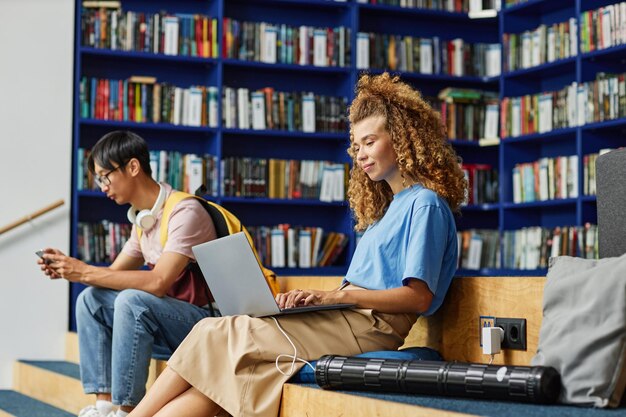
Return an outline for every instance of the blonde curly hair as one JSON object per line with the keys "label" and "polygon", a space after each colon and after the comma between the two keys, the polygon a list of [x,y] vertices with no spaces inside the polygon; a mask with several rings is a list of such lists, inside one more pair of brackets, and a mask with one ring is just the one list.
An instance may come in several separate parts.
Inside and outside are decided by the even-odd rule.
{"label": "blonde curly hair", "polygon": [[439,114],[424,100],[419,92],[400,80],[398,76],[391,76],[386,72],[380,75],[363,75],[359,80],[356,87],[356,97],[349,107],[350,135],[350,146],[347,150],[353,161],[348,189],[348,198],[356,220],[355,230],[363,230],[381,218],[387,209],[393,197],[393,193],[386,181],[372,181],[357,163],[357,152],[354,146],[354,124],[370,117],[382,116],[385,120],[385,129],[389,133],[396,156],[396,160],[404,183],[410,184],[419,183],[435,192],[446,201],[451,209],[456,212],[465,198],[467,182],[460,166],[460,159],[446,139],[446,131]]}

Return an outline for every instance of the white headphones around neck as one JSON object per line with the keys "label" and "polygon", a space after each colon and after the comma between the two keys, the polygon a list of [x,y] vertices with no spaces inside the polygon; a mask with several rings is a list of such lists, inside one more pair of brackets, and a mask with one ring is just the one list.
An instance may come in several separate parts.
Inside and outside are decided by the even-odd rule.
{"label": "white headphones around neck", "polygon": [[139,211],[132,206],[128,209],[127,216],[129,221],[141,229],[147,230],[153,227],[156,222],[156,216],[158,212],[164,204],[166,195],[165,189],[159,182],[160,191],[154,205],[150,210],[146,209]]}

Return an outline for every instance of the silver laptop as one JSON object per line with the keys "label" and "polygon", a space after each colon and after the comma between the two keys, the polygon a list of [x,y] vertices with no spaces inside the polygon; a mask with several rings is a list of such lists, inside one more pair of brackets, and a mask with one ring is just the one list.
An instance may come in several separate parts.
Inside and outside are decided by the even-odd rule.
{"label": "silver laptop", "polygon": [[261,268],[244,233],[240,232],[192,247],[193,252],[208,285],[222,315],[248,315],[254,317],[261,317],[275,315],[300,313],[304,312],[355,307],[355,304],[339,304],[319,306],[306,306],[280,309],[264,276]]}

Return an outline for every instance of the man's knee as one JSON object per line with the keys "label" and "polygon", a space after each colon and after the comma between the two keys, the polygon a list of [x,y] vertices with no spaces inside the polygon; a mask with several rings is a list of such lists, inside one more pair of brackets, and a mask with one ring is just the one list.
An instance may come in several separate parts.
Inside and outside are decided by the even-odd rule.
{"label": "man's knee", "polygon": [[127,289],[120,292],[116,298],[114,308],[116,312],[130,312],[139,313],[149,309],[152,304],[159,298],[145,291],[134,289]]}
{"label": "man's knee", "polygon": [[77,314],[88,314],[93,315],[98,309],[102,307],[105,301],[104,298],[104,291],[108,291],[100,288],[88,287],[81,291],[76,300],[76,310]]}

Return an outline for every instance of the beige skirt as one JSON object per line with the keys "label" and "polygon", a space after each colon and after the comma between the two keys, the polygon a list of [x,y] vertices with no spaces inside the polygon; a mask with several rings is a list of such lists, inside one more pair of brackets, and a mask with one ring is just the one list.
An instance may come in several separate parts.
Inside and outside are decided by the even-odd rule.
{"label": "beige skirt", "polygon": [[[272,318],[252,318],[248,316],[228,316],[217,318],[206,318],[198,323],[169,360],[167,365],[192,385],[233,416],[261,416],[276,417],[278,414],[283,384],[291,378],[282,374],[275,368],[276,356],[283,354],[294,355],[293,348],[285,336],[280,332]],[[307,360],[317,360],[321,355],[330,354],[348,356],[376,350],[395,350],[401,345],[417,318],[416,314],[383,314],[367,309],[331,310],[276,317],[280,324],[297,348],[297,357]],[[283,357],[278,364],[284,372],[289,372],[291,359]],[[305,364],[297,361],[294,374]],[[346,289],[356,289],[359,287],[350,286]]]}

